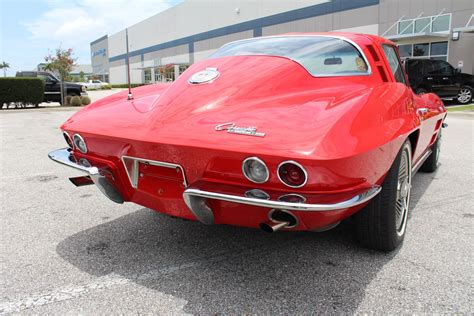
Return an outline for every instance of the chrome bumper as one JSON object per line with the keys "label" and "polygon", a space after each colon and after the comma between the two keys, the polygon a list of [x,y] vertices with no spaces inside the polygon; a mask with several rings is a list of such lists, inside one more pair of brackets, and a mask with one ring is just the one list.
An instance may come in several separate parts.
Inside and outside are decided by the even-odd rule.
{"label": "chrome bumper", "polygon": [[214,218],[212,210],[206,203],[207,199],[216,200],[267,208],[295,211],[310,212],[320,212],[340,210],[350,208],[365,203],[377,195],[381,190],[381,186],[374,186],[365,191],[345,200],[336,203],[322,204],[296,203],[276,200],[266,199],[251,198],[247,196],[207,191],[195,188],[189,188],[184,191],[183,196],[185,202],[188,207],[199,220],[206,224],[214,224]]}
{"label": "chrome bumper", "polygon": [[120,193],[101,172],[98,168],[93,166],[89,167],[80,164],[74,156],[69,148],[64,148],[53,151],[48,154],[49,158],[56,162],[62,164],[80,171],[86,174],[90,178],[103,194],[107,196],[111,200],[117,203],[123,203],[124,199]]}

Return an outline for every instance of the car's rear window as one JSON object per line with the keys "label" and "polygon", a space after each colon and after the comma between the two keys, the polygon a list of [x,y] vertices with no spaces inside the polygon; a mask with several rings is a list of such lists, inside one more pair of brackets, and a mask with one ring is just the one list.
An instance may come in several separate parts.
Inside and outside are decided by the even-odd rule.
{"label": "car's rear window", "polygon": [[365,58],[359,50],[352,44],[340,38],[317,36],[278,36],[245,40],[226,44],[210,57],[217,57],[247,55],[257,55],[278,56],[288,58],[300,64],[310,73],[314,76],[333,76],[356,75],[364,75],[369,73],[369,68]]}

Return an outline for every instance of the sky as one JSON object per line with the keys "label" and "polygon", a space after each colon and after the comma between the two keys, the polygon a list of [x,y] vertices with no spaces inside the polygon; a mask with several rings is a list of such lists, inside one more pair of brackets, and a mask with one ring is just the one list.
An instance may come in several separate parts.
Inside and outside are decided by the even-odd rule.
{"label": "sky", "polygon": [[3,60],[11,65],[7,72],[7,76],[14,76],[17,71],[24,70],[34,70],[39,63],[44,62],[44,57],[59,47],[65,49],[72,48],[78,64],[90,64],[90,42],[107,34],[111,35],[127,27],[167,9],[183,1],[182,0],[30,0],[0,0],[0,64]]}

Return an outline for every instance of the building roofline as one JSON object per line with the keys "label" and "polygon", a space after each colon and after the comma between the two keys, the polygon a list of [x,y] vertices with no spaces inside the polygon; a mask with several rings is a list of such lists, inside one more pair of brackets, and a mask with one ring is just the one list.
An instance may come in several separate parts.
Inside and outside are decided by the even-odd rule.
{"label": "building roofline", "polygon": [[107,34],[91,42],[90,43],[91,46],[99,42],[103,41],[103,40],[108,38],[108,35]]}

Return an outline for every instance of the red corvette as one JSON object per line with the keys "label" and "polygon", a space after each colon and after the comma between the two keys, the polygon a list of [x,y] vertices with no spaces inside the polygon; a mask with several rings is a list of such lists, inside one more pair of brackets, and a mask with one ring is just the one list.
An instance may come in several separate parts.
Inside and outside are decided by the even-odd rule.
{"label": "red corvette", "polygon": [[310,33],[253,38],[226,44],[208,59],[194,64],[173,83],[144,86],[133,90],[133,98],[127,100],[127,91],[100,100],[76,113],[61,126],[68,147],[50,152],[49,157],[55,161],[86,173],[70,180],[78,186],[94,183],[111,200],[118,203],[130,201],[169,215],[200,221],[205,224],[227,224],[260,228],[265,231],[290,230],[324,231],[333,227],[346,218],[352,218],[358,240],[365,246],[381,250],[393,250],[402,242],[407,223],[412,175],[420,169],[431,173],[437,168],[443,122],[446,112],[441,100],[434,94],[415,95],[410,88],[395,44],[377,36],[346,33]]}

